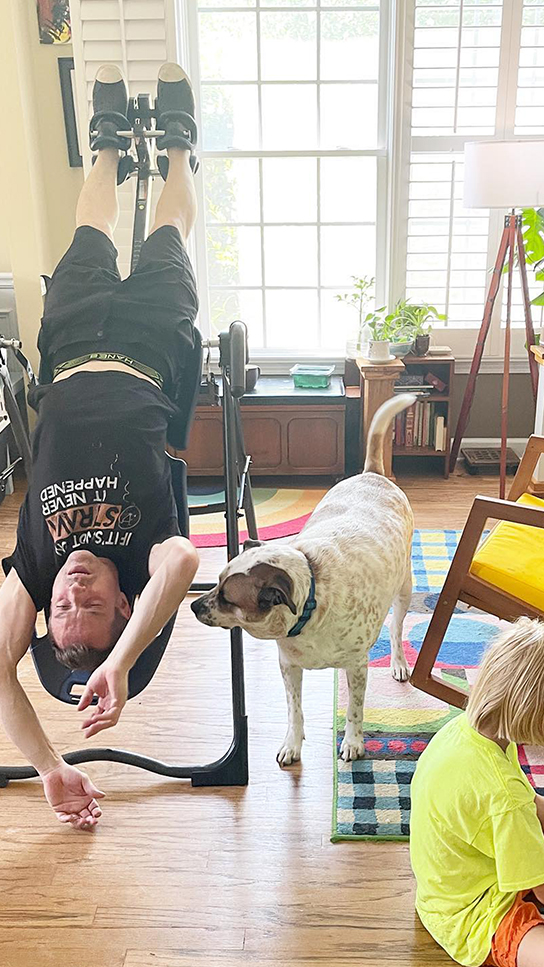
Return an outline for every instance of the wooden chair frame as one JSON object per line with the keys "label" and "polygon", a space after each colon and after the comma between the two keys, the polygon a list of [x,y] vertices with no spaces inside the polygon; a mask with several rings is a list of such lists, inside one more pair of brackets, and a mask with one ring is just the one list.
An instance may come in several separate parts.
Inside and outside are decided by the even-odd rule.
{"label": "wooden chair frame", "polygon": [[475,498],[442,590],[440,594],[410,679],[414,686],[452,705],[463,708],[467,701],[467,692],[453,684],[447,683],[433,673],[436,660],[456,605],[460,601],[511,622],[521,616],[544,619],[544,612],[470,574],[470,567],[488,518],[544,528],[544,510],[514,503],[522,494],[529,491],[537,462],[544,453],[544,436],[531,435],[506,500],[480,496]]}

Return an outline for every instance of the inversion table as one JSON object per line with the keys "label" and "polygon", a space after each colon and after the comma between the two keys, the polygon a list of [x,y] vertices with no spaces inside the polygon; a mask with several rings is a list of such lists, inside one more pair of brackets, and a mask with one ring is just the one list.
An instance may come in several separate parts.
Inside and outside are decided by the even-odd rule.
{"label": "inversion table", "polygon": [[[202,382],[202,349],[218,348],[222,382],[222,394],[213,376],[204,381],[214,403],[222,406],[225,479],[225,503],[194,508],[197,514],[224,510],[226,518],[227,552],[229,561],[239,553],[238,518],[244,510],[250,538],[258,539],[249,472],[250,459],[245,452],[239,402],[246,389],[247,331],[243,322],[236,321],[216,340],[200,341],[199,332],[195,329],[199,359],[193,386],[183,404],[187,435]],[[234,627],[230,632],[233,726],[231,745],[220,758],[208,764],[192,766],[173,765],[130,751],[108,748],[89,748],[67,753],[63,757],[70,765],[93,761],[110,761],[128,764],[165,777],[191,780],[192,785],[246,785],[248,780],[247,718],[245,704],[242,630]],[[155,128],[156,115],[149,96],[144,94],[130,100],[129,119],[133,129],[121,133],[133,139],[136,158],[128,154],[123,161],[130,174],[137,179],[131,267],[135,267],[148,230],[152,180],[159,173],[153,162],[153,140],[162,133]],[[57,661],[46,636],[40,638],[34,633],[31,652],[40,681],[52,696],[68,704],[77,705],[82,687],[90,676],[89,672],[70,670]],[[151,682],[172,633],[176,618],[174,614],[154,641],[144,651],[129,674],[129,700],[138,694]],[[187,467],[183,460],[169,455],[173,487],[181,533],[189,536],[189,516],[187,490]],[[0,386],[13,409],[14,401],[5,360],[5,349],[13,349],[32,383],[36,379],[18,341],[0,339]],[[10,780],[35,778],[38,774],[31,766],[0,766],[0,787],[5,787]],[[12,429],[28,475],[29,460],[28,437],[22,421],[12,420]],[[215,585],[195,583],[191,591],[207,591]],[[161,159],[161,168],[164,174],[165,159]]]}

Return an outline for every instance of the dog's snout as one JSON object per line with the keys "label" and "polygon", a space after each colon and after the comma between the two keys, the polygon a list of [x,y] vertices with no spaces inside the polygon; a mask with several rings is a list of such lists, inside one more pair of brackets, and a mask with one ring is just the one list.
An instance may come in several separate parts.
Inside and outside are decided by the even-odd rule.
{"label": "dog's snout", "polygon": [[203,597],[199,597],[191,603],[190,607],[197,618],[202,610],[204,605],[204,601]]}

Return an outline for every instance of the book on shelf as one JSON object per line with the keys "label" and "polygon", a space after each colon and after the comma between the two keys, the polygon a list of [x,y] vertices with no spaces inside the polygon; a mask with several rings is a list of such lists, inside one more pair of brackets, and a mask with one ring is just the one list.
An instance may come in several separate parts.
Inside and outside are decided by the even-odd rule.
{"label": "book on shelf", "polygon": [[402,384],[398,383],[394,385],[393,390],[395,394],[408,393],[413,393],[417,395],[428,395],[435,391],[435,387],[428,383],[419,384],[414,383]]}
{"label": "book on shelf", "polygon": [[394,431],[394,443],[397,447],[414,449],[421,448],[430,449],[439,452],[445,452],[447,444],[447,429],[445,416],[440,413],[435,402],[418,400],[410,407],[395,418]]}
{"label": "book on shelf", "polygon": [[405,411],[405,447],[413,447],[414,435],[415,409],[414,404]]}
{"label": "book on shelf", "polygon": [[436,418],[435,439],[434,447],[436,451],[443,451],[445,448],[445,421],[443,416],[439,416]]}
{"label": "book on shelf", "polygon": [[394,385],[393,389],[394,393],[398,393],[411,392],[418,395],[426,395],[432,393],[444,393],[447,389],[447,383],[431,371],[429,371],[424,375],[411,372],[402,373],[398,378]]}

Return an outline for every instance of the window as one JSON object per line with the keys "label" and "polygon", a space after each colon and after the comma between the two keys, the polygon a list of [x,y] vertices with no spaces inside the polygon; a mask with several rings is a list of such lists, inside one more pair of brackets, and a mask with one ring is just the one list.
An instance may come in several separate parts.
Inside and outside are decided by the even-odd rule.
{"label": "window", "polygon": [[201,326],[215,333],[237,317],[248,324],[252,352],[319,354],[344,350],[351,312],[334,298],[351,285],[351,275],[378,275],[378,292],[382,298],[385,286],[385,259],[377,260],[376,250],[384,241],[377,229],[377,212],[386,209],[386,138],[387,16],[380,16],[379,0],[200,0],[194,13],[188,4],[192,76],[199,85],[203,176],[201,231],[207,242],[196,247],[202,305]]}
{"label": "window", "polygon": [[[407,41],[413,50],[412,95],[406,253],[406,295],[414,301],[429,301],[447,314],[448,339],[457,352],[471,352],[475,336],[465,330],[479,327],[503,223],[503,212],[464,209],[463,202],[463,151],[466,140],[543,137],[544,131],[544,0],[414,0],[413,40]],[[500,320],[502,305],[498,298],[488,349],[489,355],[500,354]],[[519,277],[515,271],[513,293],[513,326],[524,326]],[[532,297],[542,289],[529,268],[529,280]],[[540,323],[540,310],[533,309],[534,323]],[[521,332],[515,348],[522,352]]]}
{"label": "window", "polygon": [[[112,59],[126,70],[131,93],[153,88],[159,64],[182,54],[199,94],[203,178],[198,179],[201,214],[194,244],[202,306],[199,323],[206,334],[216,332],[237,316],[248,322],[253,356],[342,356],[351,313],[334,298],[349,286],[351,275],[375,275],[378,306],[404,296],[430,302],[449,315],[444,339],[458,355],[471,355],[503,224],[503,212],[466,211],[463,206],[463,153],[466,140],[544,137],[544,0],[309,0],[72,0],[75,60],[81,130],[86,128],[91,85],[98,62]],[[122,215],[116,238],[123,265],[128,269],[133,205],[132,183],[120,191]],[[523,354],[524,331],[519,278],[514,272],[514,351]],[[501,302],[499,298],[486,350],[490,356],[501,356]],[[531,295],[542,291],[529,269]],[[533,309],[535,325],[542,325],[541,312]],[[87,171],[91,162],[82,138]]]}

